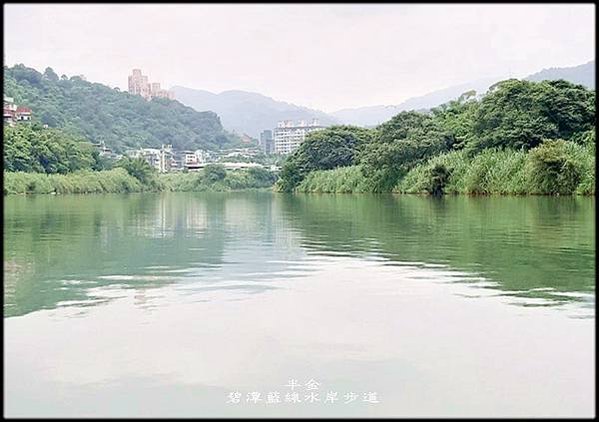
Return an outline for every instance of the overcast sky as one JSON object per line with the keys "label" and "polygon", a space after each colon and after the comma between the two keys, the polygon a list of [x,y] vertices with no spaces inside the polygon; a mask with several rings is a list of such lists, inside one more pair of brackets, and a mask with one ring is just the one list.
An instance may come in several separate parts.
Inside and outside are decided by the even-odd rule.
{"label": "overcast sky", "polygon": [[127,76],[133,68],[141,68],[150,79],[167,87],[178,85],[215,92],[234,89],[258,92],[276,99],[328,111],[349,107],[399,103],[407,98],[468,81],[491,77],[522,77],[548,67],[579,65],[594,59],[594,5],[388,5],[275,5],[269,4],[247,5],[82,5],[4,5],[4,30],[5,64],[23,63],[42,71],[49,65],[60,75],[84,74],[88,80],[127,89]]}

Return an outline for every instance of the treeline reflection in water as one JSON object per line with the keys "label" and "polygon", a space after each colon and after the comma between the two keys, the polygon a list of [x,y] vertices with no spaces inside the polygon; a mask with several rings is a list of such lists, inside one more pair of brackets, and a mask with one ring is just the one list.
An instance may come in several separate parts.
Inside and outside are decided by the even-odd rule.
{"label": "treeline reflection in water", "polygon": [[592,198],[516,197],[454,197],[434,198],[404,195],[291,195],[262,192],[240,193],[175,193],[114,195],[6,197],[4,208],[5,317],[22,315],[42,309],[51,309],[61,306],[94,306],[121,296],[122,289],[134,289],[141,306],[152,291],[170,286],[184,294],[223,289],[255,294],[281,286],[278,280],[292,280],[318,268],[319,262],[326,259],[345,259],[377,261],[383,266],[395,265],[451,270],[456,276],[448,280],[474,284],[497,293],[525,299],[515,303],[527,306],[554,306],[570,302],[589,309],[594,307],[595,208]]}

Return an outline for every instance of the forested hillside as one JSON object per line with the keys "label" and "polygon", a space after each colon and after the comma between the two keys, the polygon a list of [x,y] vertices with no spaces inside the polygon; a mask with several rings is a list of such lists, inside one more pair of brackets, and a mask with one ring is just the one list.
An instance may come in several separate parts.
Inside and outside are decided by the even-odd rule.
{"label": "forested hillside", "polygon": [[120,153],[129,148],[146,147],[158,147],[162,144],[172,144],[175,149],[195,149],[199,148],[215,150],[236,143],[238,138],[223,129],[219,118],[213,111],[199,112],[176,101],[158,98],[147,101],[140,97],[97,83],[88,82],[79,77],[58,76],[51,68],[47,68],[43,74],[23,65],[16,65],[10,68],[4,66],[4,95],[14,98],[17,104],[28,106],[33,110],[34,120],[53,128],[60,128],[77,136],[82,136],[92,142],[105,142],[107,146]]}

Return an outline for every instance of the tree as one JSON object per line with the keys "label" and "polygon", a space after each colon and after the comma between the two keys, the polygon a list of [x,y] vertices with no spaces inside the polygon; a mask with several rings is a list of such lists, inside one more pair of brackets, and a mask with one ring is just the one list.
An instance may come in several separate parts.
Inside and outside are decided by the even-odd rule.
{"label": "tree", "polygon": [[55,129],[45,129],[37,124],[32,125],[19,125],[12,127],[4,126],[4,165],[6,170],[13,171],[55,173],[65,173],[83,169],[92,169],[96,160],[93,155],[98,153],[93,146],[84,139],[77,137],[70,133]]}
{"label": "tree", "polygon": [[204,169],[204,178],[210,183],[214,183],[225,179],[226,175],[226,171],[223,165],[215,164],[208,164]]}
{"label": "tree", "polygon": [[257,186],[269,186],[273,184],[277,179],[276,175],[272,172],[264,168],[258,167],[253,167],[248,170],[249,176],[255,181]]}
{"label": "tree", "polygon": [[283,165],[280,173],[280,177],[277,183],[276,187],[278,191],[285,192],[292,192],[299,184],[303,179],[304,175],[296,162],[292,160],[287,160]]}
{"label": "tree", "polygon": [[335,126],[310,133],[297,149],[286,160],[281,171],[279,188],[284,191],[292,191],[308,173],[318,170],[327,170],[357,164],[360,151],[372,140],[373,132],[368,129],[350,126]]}
{"label": "tree", "polygon": [[450,147],[453,149],[460,149],[465,147],[472,135],[474,120],[474,116],[479,106],[479,102],[474,99],[475,91],[470,91],[461,95],[458,100],[449,102],[434,108],[431,111],[433,117],[448,135],[450,140]]}
{"label": "tree", "polygon": [[511,79],[496,84],[482,100],[475,114],[469,146],[474,153],[486,148],[508,148],[528,150],[538,145],[545,139],[569,139],[576,132],[592,129],[595,123],[595,93],[580,85],[575,85],[562,80],[558,81],[529,82]]}
{"label": "tree", "polygon": [[153,187],[155,183],[156,169],[149,164],[144,158],[140,157],[135,158],[123,157],[114,166],[123,168],[132,176],[139,180],[144,186]]}
{"label": "tree", "polygon": [[374,141],[367,146],[360,158],[363,174],[370,180],[375,191],[380,192],[392,190],[402,176],[413,167],[431,156],[439,154],[450,149],[454,142],[454,137],[431,115],[415,112],[401,112],[389,121],[377,127]]}
{"label": "tree", "polygon": [[43,77],[51,81],[55,82],[59,80],[59,78],[57,74],[55,73],[51,67],[47,67],[44,72]]}
{"label": "tree", "polygon": [[429,173],[429,184],[427,188],[427,191],[434,196],[443,196],[445,187],[449,180],[451,173],[449,169],[445,165],[441,164],[437,164],[430,168]]}

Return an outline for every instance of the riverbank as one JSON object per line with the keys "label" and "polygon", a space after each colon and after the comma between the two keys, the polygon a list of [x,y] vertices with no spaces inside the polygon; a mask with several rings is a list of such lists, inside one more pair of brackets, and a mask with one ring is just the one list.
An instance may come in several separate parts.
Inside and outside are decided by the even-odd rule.
{"label": "riverbank", "polygon": [[28,173],[24,172],[4,172],[4,181],[3,185],[4,195],[19,194],[80,194],[141,192],[149,190],[137,179],[121,168],[111,170],[103,171],[85,171],[63,174]]}
{"label": "riverbank", "polygon": [[110,170],[100,171],[82,171],[64,174],[29,173],[23,172],[4,172],[4,180],[3,185],[4,195],[23,194],[87,194],[173,191],[204,191],[225,192],[241,190],[269,189],[277,179],[275,175],[265,169],[255,169],[228,171],[218,168],[214,168],[207,172],[203,171],[198,173],[175,173],[154,175],[150,183],[143,183],[137,178],[131,175],[123,167]]}
{"label": "riverbank", "polygon": [[455,100],[424,112],[402,111],[384,123],[369,129],[347,126],[334,126],[309,134],[306,139],[284,162],[275,190],[283,192],[323,192],[338,193],[361,192],[386,193],[424,193],[439,195],[446,193],[516,195],[595,195],[595,91],[562,80],[533,82],[511,79],[494,84],[482,97],[471,90]]}
{"label": "riverbank", "polygon": [[[454,151],[436,156],[408,171],[390,191],[394,193],[417,194],[515,195],[595,195],[595,144],[584,146],[568,142],[553,142],[530,152],[507,150],[487,150],[473,157],[469,157],[466,151]],[[327,170],[314,171],[308,174],[293,191],[305,193],[363,193],[374,192],[376,188],[364,175],[362,166],[357,165]]]}

